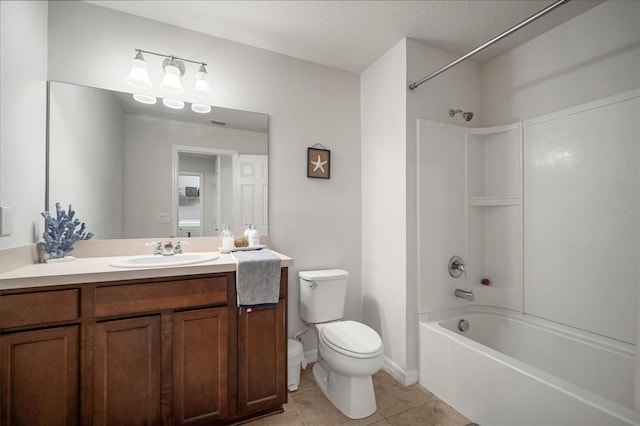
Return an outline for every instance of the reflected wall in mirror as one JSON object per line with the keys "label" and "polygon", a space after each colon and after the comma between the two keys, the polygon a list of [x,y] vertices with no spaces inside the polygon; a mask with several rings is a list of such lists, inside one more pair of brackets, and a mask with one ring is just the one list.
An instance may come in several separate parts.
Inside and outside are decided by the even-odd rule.
{"label": "reflected wall in mirror", "polygon": [[[206,114],[199,114],[192,111],[188,102],[183,110],[173,110],[163,106],[160,99],[154,106],[136,102],[130,94],[58,82],[49,82],[48,167],[46,203],[50,211],[58,201],[64,206],[70,204],[97,239],[146,238],[188,236],[189,230],[182,232],[181,227],[197,225],[201,236],[217,236],[222,224],[229,224],[236,235],[242,234],[246,223],[256,223],[262,235],[268,235],[268,115],[216,107]],[[194,222],[195,208],[179,210],[187,205],[187,188],[192,195],[194,186],[198,194],[199,223]],[[199,176],[199,186],[182,183],[178,175]]]}

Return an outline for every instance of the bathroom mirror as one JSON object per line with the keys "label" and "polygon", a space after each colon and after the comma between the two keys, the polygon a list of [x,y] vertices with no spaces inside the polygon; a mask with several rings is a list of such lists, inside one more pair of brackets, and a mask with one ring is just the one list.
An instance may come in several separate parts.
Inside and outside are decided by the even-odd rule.
{"label": "bathroom mirror", "polygon": [[[187,102],[181,110],[166,108],[160,99],[153,105],[136,102],[130,94],[58,82],[49,82],[47,153],[47,185],[45,205],[53,213],[57,201],[66,210],[70,203],[77,216],[98,239],[110,239],[209,236],[218,235],[222,224],[228,224],[236,234],[241,234],[246,223],[256,223],[262,236],[268,233],[268,115],[213,106],[209,113],[195,113]],[[201,177],[196,183],[190,182],[181,186],[180,175],[195,175]],[[196,221],[195,206],[200,214]]]}

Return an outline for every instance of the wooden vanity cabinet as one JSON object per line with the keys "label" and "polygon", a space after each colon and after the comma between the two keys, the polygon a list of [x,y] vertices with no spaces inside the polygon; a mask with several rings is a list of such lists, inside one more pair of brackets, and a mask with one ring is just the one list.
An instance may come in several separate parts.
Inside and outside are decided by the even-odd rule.
{"label": "wooden vanity cabinet", "polygon": [[287,341],[286,334],[281,332],[285,322],[285,303],[281,302],[277,307],[255,308],[249,312],[244,311],[239,317],[238,328],[238,408],[241,415],[257,412],[282,405],[285,401],[287,365],[286,360],[287,353],[286,348]]}
{"label": "wooden vanity cabinet", "polygon": [[161,349],[160,315],[146,317],[109,321],[95,324],[94,329],[95,342],[93,348],[94,357],[93,366],[93,421],[93,425],[122,424],[146,425],[160,424],[161,414],[161,401],[160,397],[162,364]]}
{"label": "wooden vanity cabinet", "polygon": [[[0,295],[0,353],[0,422],[3,426],[18,425],[76,425],[80,422],[78,416],[79,398],[79,371],[80,339],[79,312],[80,292],[75,289],[48,291],[41,290],[32,292]],[[12,329],[22,331],[4,334]]]}
{"label": "wooden vanity cabinet", "polygon": [[229,348],[228,311],[227,307],[181,312],[174,315],[173,362],[173,416],[175,425],[213,424],[217,421],[229,418],[229,380],[228,376]]}
{"label": "wooden vanity cabinet", "polygon": [[79,391],[78,381],[79,375],[79,326],[68,326],[21,332],[2,336],[0,345],[1,357],[0,387],[1,409],[0,424],[4,426],[31,425],[77,425],[79,420],[78,415]]}
{"label": "wooden vanity cabinet", "polygon": [[[46,292],[11,290],[0,292],[1,366],[0,377],[1,425],[139,425],[225,425],[280,411],[286,399],[286,356],[287,268],[282,268],[280,301],[277,306],[247,310],[236,307],[235,272],[174,278],[83,284]],[[43,307],[47,307],[52,314],[42,314]],[[45,300],[55,301],[49,307]],[[20,309],[10,307],[13,301]]]}

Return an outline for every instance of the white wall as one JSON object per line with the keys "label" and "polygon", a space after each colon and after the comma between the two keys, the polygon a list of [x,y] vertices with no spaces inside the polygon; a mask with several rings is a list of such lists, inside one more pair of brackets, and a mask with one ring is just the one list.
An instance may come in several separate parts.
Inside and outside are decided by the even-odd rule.
{"label": "white wall", "polygon": [[0,237],[0,249],[27,245],[35,242],[43,230],[43,220],[40,214],[44,209],[45,169],[47,50],[47,25],[48,3],[29,1],[1,1],[0,7],[0,205],[13,207],[13,231],[11,235]]}
{"label": "white wall", "polygon": [[384,343],[386,357],[406,371],[407,367],[406,284],[406,128],[405,124],[406,114],[406,40],[405,38],[361,74],[362,186],[362,228],[363,320],[380,334]]}
{"label": "white wall", "polygon": [[482,108],[484,125],[498,125],[534,117],[616,94],[640,87],[640,2],[611,0],[599,5],[527,43],[482,65]]}
{"label": "white wall", "polygon": [[[350,318],[360,319],[360,208],[359,79],[358,75],[318,65],[145,19],[113,11],[82,2],[50,2],[49,51],[49,79],[127,92],[131,91],[124,81],[136,48],[172,54],[208,63],[208,70],[215,94],[212,103],[226,107],[270,114],[269,156],[270,160],[270,245],[275,249],[295,258],[295,265],[290,271],[290,290],[289,329],[291,334],[302,326],[298,318],[297,272],[301,270],[340,267],[350,271],[346,316]],[[319,142],[332,151],[331,180],[306,179],[306,148]],[[158,83],[161,71],[160,61],[147,56],[152,81]],[[188,67],[191,77],[185,78],[184,85],[189,88],[195,70]],[[187,88],[182,100],[193,101]],[[315,345],[315,340],[309,339],[305,346]],[[150,92],[160,95],[159,88]]]}
{"label": "white wall", "polygon": [[362,169],[363,229],[362,249],[363,263],[363,320],[380,332],[385,343],[385,354],[391,367],[400,369],[400,381],[411,382],[417,378],[418,354],[417,335],[418,293],[416,246],[417,221],[416,216],[416,119],[425,118],[460,123],[461,119],[452,119],[447,115],[450,108],[477,111],[480,105],[479,66],[472,61],[461,65],[436,81],[425,84],[412,92],[408,91],[408,84],[453,60],[455,56],[410,39],[404,39],[361,74]]}
{"label": "white wall", "polygon": [[87,231],[94,233],[96,239],[123,238],[124,179],[125,173],[124,155],[125,147],[125,128],[124,123],[125,113],[113,94],[103,91],[97,91],[87,87],[63,84],[53,82],[50,97],[49,120],[50,124],[49,137],[49,212],[55,212],[55,203],[60,202],[65,211],[71,203],[77,218],[87,224]]}

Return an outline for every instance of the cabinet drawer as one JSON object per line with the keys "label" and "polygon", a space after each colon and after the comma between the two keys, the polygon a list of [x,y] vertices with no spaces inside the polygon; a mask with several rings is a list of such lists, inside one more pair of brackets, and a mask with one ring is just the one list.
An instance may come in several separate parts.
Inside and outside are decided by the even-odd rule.
{"label": "cabinet drawer", "polygon": [[186,280],[165,282],[122,285],[101,287],[95,288],[95,317],[120,315],[163,310],[168,309],[176,309],[215,304],[227,304],[227,277],[220,277]]}
{"label": "cabinet drawer", "polygon": [[4,295],[0,297],[0,328],[4,329],[8,328],[28,326],[75,320],[79,318],[79,295],[80,291],[76,289],[18,294]]}

